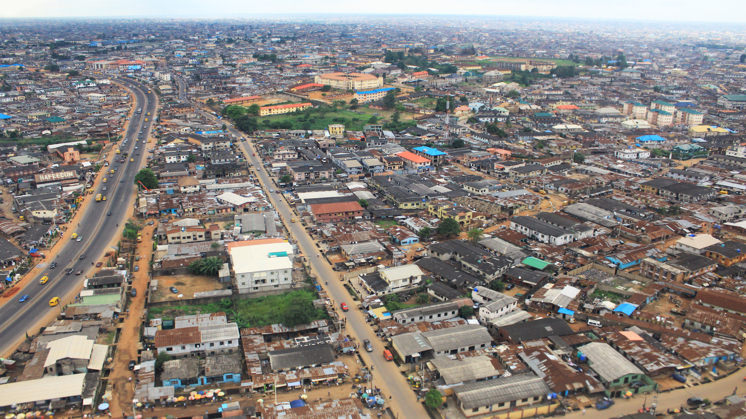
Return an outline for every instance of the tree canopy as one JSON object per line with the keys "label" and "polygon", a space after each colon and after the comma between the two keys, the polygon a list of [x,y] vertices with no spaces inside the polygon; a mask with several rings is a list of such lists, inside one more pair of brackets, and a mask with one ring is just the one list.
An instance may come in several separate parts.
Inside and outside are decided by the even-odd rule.
{"label": "tree canopy", "polygon": [[468,237],[471,241],[476,242],[480,240],[483,235],[483,230],[478,228],[468,230],[467,235]]}
{"label": "tree canopy", "polygon": [[449,217],[441,221],[437,228],[438,234],[448,237],[458,235],[461,230],[459,223],[454,219]]}
{"label": "tree canopy", "polygon": [[193,274],[200,275],[213,276],[217,276],[219,271],[223,264],[223,260],[218,257],[208,257],[206,258],[197,260],[193,262],[189,265],[189,269]]}
{"label": "tree canopy", "polygon": [[154,172],[149,168],[143,168],[136,174],[134,180],[136,185],[143,186],[148,189],[154,189],[158,188],[158,181],[156,176]]}
{"label": "tree canopy", "polygon": [[443,397],[439,390],[433,387],[427,393],[425,397],[425,405],[431,409],[436,410],[442,406],[443,402]]}

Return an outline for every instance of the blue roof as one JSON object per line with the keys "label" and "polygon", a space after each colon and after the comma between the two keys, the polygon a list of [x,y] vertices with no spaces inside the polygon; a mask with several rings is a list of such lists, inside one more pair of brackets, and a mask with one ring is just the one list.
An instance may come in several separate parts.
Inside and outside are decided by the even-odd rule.
{"label": "blue roof", "polygon": [[6,114],[0,113],[0,120],[10,119],[12,118],[11,116]]}
{"label": "blue roof", "polygon": [[662,142],[667,140],[665,138],[658,135],[645,135],[638,137],[635,139],[641,142]]}
{"label": "blue roof", "polygon": [[382,92],[387,92],[391,90],[393,90],[396,88],[381,88],[372,90],[364,91],[357,91],[354,93],[359,94],[370,94]]}
{"label": "blue roof", "polygon": [[563,307],[561,307],[558,309],[558,313],[560,314],[572,316],[574,315],[574,311]]}
{"label": "blue roof", "polygon": [[620,304],[612,311],[616,312],[620,312],[628,316],[630,316],[638,307],[637,305],[626,302]]}
{"label": "blue roof", "polygon": [[440,156],[448,154],[435,148],[424,146],[418,146],[420,147],[415,147],[413,150],[424,153],[430,156]]}

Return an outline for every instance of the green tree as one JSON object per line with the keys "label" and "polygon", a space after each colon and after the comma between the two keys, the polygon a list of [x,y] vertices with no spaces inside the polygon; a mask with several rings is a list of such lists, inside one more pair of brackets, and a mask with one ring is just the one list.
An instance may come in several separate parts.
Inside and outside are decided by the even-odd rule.
{"label": "green tree", "polygon": [[575,152],[573,156],[573,161],[576,163],[580,164],[584,163],[585,159],[585,155],[579,152]]}
{"label": "green tree", "polygon": [[494,135],[500,138],[507,138],[508,136],[507,132],[506,132],[495,123],[488,123],[486,124],[485,125],[485,129],[490,135]]}
{"label": "green tree", "polygon": [[196,156],[195,158],[194,154],[189,154],[187,157],[186,161],[189,163],[192,163],[196,161]]}
{"label": "green tree", "polygon": [[235,105],[230,105],[225,107],[224,107],[221,113],[229,118],[229,119],[234,120],[238,118],[247,114],[247,109],[241,106]]}
{"label": "green tree", "polygon": [[294,297],[286,309],[282,316],[284,325],[288,327],[292,327],[303,324],[307,324],[312,320],[315,309],[311,300],[302,298]]}
{"label": "green tree", "polygon": [[382,101],[382,105],[384,109],[393,109],[396,103],[396,95],[395,90],[391,90],[387,92]]}
{"label": "green tree", "polygon": [[573,77],[577,75],[577,70],[575,66],[558,66],[549,72],[559,78],[568,78]]}
{"label": "green tree", "polygon": [[483,230],[478,228],[470,229],[467,233],[468,238],[472,241],[474,242],[478,242],[481,238],[483,235]]}
{"label": "green tree", "polygon": [[464,139],[458,138],[452,141],[454,142],[451,143],[451,147],[456,148],[463,148],[465,145]]}
{"label": "green tree", "polygon": [[437,410],[442,406],[443,402],[443,396],[437,388],[433,387],[427,393],[425,397],[425,405],[429,408],[433,410]]}
{"label": "green tree", "polygon": [[620,69],[624,69],[628,67],[628,65],[625,54],[621,52],[617,55],[617,65]]}
{"label": "green tree", "polygon": [[393,113],[391,121],[394,124],[398,124],[400,121],[400,116],[401,118],[400,112],[401,111],[397,110]]}
{"label": "green tree", "polygon": [[67,72],[68,77],[76,77],[80,75],[79,71],[75,70],[71,70]]}
{"label": "green tree", "polygon": [[428,227],[424,227],[419,230],[418,235],[419,239],[422,241],[426,241],[430,238],[432,234],[432,230]]}
{"label": "green tree", "polygon": [[154,172],[149,168],[143,168],[136,174],[135,179],[135,184],[139,186],[143,186],[148,189],[154,189],[158,188],[158,181],[156,176]]}
{"label": "green tree", "polygon": [[50,63],[44,67],[44,70],[51,72],[59,72],[60,70],[60,66],[54,63]]}
{"label": "green tree", "polygon": [[353,110],[358,108],[359,103],[358,99],[354,98],[349,102],[349,109]]}
{"label": "green tree", "polygon": [[425,304],[429,303],[430,297],[427,293],[419,293],[417,296],[416,300],[417,304]]}
{"label": "green tree", "polygon": [[165,352],[160,352],[157,356],[155,362],[155,368],[156,374],[160,374],[162,372],[164,363],[172,359],[171,355]]}
{"label": "green tree", "polygon": [[363,199],[359,199],[358,202],[361,207],[366,208],[367,208],[369,204],[367,200]]}
{"label": "green tree", "polygon": [[[258,123],[256,119],[247,115],[243,115],[234,120],[234,123],[237,128],[243,132],[251,134],[258,129]],[[286,122],[290,121],[283,121]]]}
{"label": "green tree", "polygon": [[280,177],[280,183],[286,184],[292,182],[292,176],[289,174],[285,174]]}
{"label": "green tree", "polygon": [[468,305],[464,305],[459,308],[459,316],[465,319],[466,319],[474,315],[474,310],[473,306]]}
{"label": "green tree", "polygon": [[505,289],[505,284],[500,280],[496,279],[489,282],[488,287],[489,288],[493,290],[501,292]]}
{"label": "green tree", "polygon": [[260,109],[259,105],[255,104],[253,104],[247,108],[246,109],[246,113],[249,115],[258,116],[259,114]]}
{"label": "green tree", "polygon": [[447,237],[455,236],[459,234],[461,230],[459,223],[454,219],[449,217],[441,221],[437,228],[437,234]]}
{"label": "green tree", "polygon": [[511,99],[516,99],[520,98],[520,93],[516,90],[510,90],[505,96]]}
{"label": "green tree", "polygon": [[378,121],[378,117],[375,115],[373,115],[369,118],[368,123],[371,124],[376,124]]}
{"label": "green tree", "polygon": [[739,61],[741,64],[746,63],[746,52],[745,54],[741,54],[739,60]]}
{"label": "green tree", "polygon": [[222,258],[215,256],[197,260],[189,264],[189,271],[196,275],[217,276],[219,271],[223,264]]}

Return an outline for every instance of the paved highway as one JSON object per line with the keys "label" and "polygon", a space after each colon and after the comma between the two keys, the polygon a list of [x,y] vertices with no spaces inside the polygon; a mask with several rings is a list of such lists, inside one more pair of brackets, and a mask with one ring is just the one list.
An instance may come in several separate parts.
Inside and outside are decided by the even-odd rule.
{"label": "paved highway", "polygon": [[[347,332],[358,339],[364,360],[369,365],[373,365],[373,376],[375,385],[382,389],[385,396],[394,396],[388,401],[390,406],[399,418],[424,418],[428,417],[424,408],[416,399],[413,390],[409,388],[405,378],[401,373],[395,363],[384,360],[382,353],[384,348],[382,342],[371,329],[365,320],[364,314],[359,310],[354,309],[351,299],[338,276],[321,255],[316,245],[300,222],[290,223],[294,215],[289,205],[279,193],[270,193],[270,198],[274,206],[285,222],[303,254],[306,255],[313,269],[319,278],[321,283],[337,306],[342,302],[346,302],[353,308],[347,313],[340,312],[347,320]],[[255,154],[254,148],[244,141],[240,144],[259,177],[266,191],[275,188],[261,161]],[[363,339],[369,339],[373,345],[374,351],[369,353],[362,350],[362,343]],[[242,134],[231,127],[230,132],[238,138],[243,138]]]}
{"label": "paved highway", "polygon": [[[54,297],[60,297],[64,305],[66,296],[78,287],[98,259],[103,255],[119,229],[118,225],[126,221],[131,209],[129,204],[135,187],[133,183],[145,154],[145,144],[156,110],[156,96],[146,86],[129,79],[116,80],[134,92],[135,109],[141,109],[141,113],[134,113],[120,146],[121,151],[130,153],[123,164],[118,161],[119,155],[115,155],[114,161],[106,170],[107,183],[100,182],[96,192],[107,195],[107,201],[98,202],[89,199],[78,226],[69,225],[65,234],[70,236],[75,232],[83,239],[79,242],[70,239],[53,259],[58,264],[54,270],[47,267],[53,260],[46,259],[43,273],[31,281],[10,300],[0,307],[0,354],[7,356],[14,351],[15,347],[26,334],[37,330],[43,324],[38,324],[52,311],[58,312],[60,307],[49,307],[49,301]],[[45,274],[49,276],[49,281],[44,285],[39,284],[39,279]],[[17,299],[27,294],[31,297],[24,303],[20,303]],[[72,274],[64,274],[67,268],[74,270]],[[83,275],[74,275],[78,270],[82,270]],[[117,170],[113,175],[107,172],[112,169]]]}

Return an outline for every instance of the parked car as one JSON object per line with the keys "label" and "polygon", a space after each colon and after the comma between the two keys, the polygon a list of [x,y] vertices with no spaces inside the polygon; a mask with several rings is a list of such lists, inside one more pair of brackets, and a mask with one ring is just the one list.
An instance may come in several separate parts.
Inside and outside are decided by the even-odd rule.
{"label": "parked car", "polygon": [[345,312],[347,312],[349,309],[348,305],[344,302],[343,301],[340,305],[341,310]]}
{"label": "parked car", "polygon": [[78,276],[82,275],[83,271],[81,270],[79,270],[75,272],[75,275]]}
{"label": "parked car", "polygon": [[137,363],[133,360],[130,360],[128,364],[128,369],[132,371],[132,369],[133,371],[136,364]]}
{"label": "parked car", "polygon": [[138,272],[139,270],[139,266],[135,266],[134,269],[135,272]]}
{"label": "parked car", "polygon": [[130,293],[131,297],[135,297],[137,296],[137,292],[135,288],[132,288],[130,291]]}
{"label": "parked car", "polygon": [[374,349],[373,348],[371,343],[369,339],[364,339],[363,343],[364,347],[367,352],[373,352]]}
{"label": "parked car", "polygon": [[85,254],[81,254],[79,258],[79,260],[83,260],[87,257],[86,256]]}
{"label": "parked car", "polygon": [[29,300],[30,297],[27,293],[19,298],[19,303],[23,303]]}
{"label": "parked car", "polygon": [[51,269],[55,269],[57,267],[57,263],[58,262],[55,261],[51,262],[51,263],[49,267]]}
{"label": "parked car", "polygon": [[595,408],[599,410],[603,410],[607,409],[612,406],[615,402],[612,400],[607,398],[603,398],[603,399],[598,401],[595,406],[597,407]]}
{"label": "parked car", "polygon": [[696,397],[689,397],[691,398],[687,399],[687,404],[691,407],[697,408],[700,407],[707,406],[710,404],[709,401],[703,400],[702,398]]}
{"label": "parked car", "polygon": [[96,263],[95,267],[97,267],[97,268],[102,266],[103,262],[100,261]]}
{"label": "parked car", "polygon": [[178,294],[179,292],[177,288],[172,286],[172,287],[169,288],[170,292],[174,294]]}

